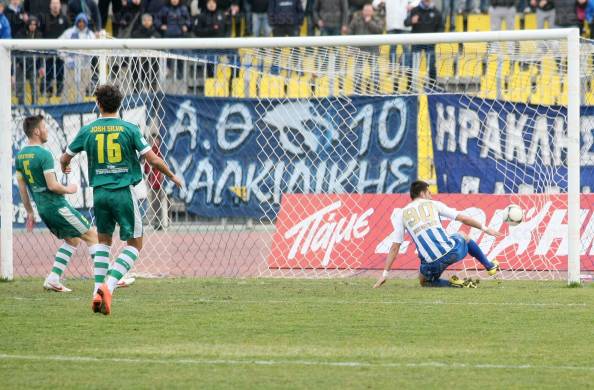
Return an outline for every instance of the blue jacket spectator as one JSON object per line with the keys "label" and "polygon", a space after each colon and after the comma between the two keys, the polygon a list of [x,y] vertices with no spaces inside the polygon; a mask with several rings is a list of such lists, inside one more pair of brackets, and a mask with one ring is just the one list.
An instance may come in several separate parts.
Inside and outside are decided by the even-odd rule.
{"label": "blue jacket spectator", "polygon": [[12,37],[11,32],[10,24],[8,20],[4,14],[4,3],[0,3],[0,39],[9,39]]}
{"label": "blue jacket spectator", "polygon": [[164,38],[177,38],[184,37],[189,30],[191,22],[190,15],[188,9],[185,5],[180,4],[180,0],[170,0],[169,5],[164,6],[157,15],[154,21],[155,27],[162,32]]}
{"label": "blue jacket spectator", "polygon": [[270,0],[268,10],[268,19],[273,31],[273,36],[297,36],[299,28],[303,22],[304,18],[304,12],[301,0]]}
{"label": "blue jacket spectator", "polygon": [[77,15],[83,13],[89,17],[89,21],[88,28],[95,32],[101,31],[102,21],[99,9],[97,3],[93,0],[70,0],[68,3],[68,16],[70,20],[74,20]]}

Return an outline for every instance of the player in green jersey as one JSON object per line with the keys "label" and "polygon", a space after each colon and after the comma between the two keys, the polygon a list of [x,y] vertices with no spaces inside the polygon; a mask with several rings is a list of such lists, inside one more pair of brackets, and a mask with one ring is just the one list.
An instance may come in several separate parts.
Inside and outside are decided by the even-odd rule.
{"label": "player in green jersey", "polygon": [[[108,315],[111,311],[111,296],[121,278],[130,270],[137,259],[142,248],[143,227],[139,204],[133,187],[142,180],[142,172],[139,158],[143,156],[149,164],[160,171],[179,187],[183,184],[172,172],[164,161],[156,155],[146,141],[138,126],[119,118],[118,113],[123,97],[118,87],[111,85],[100,85],[95,92],[98,107],[101,115],[98,119],[82,127],[60,160],[63,172],[67,170],[72,159],[76,154],[83,151],[87,152],[89,182],[93,188],[94,212],[99,242],[94,259],[95,279],[95,293],[92,304],[92,310]],[[119,225],[120,240],[128,242],[114,262],[109,266],[110,248],[112,244],[112,237],[116,224]]]}
{"label": "player in green jersey", "polygon": [[48,141],[48,132],[42,114],[25,118],[23,125],[24,131],[28,139],[28,143],[16,156],[16,171],[20,195],[27,213],[26,227],[31,232],[35,222],[34,214],[29,195],[30,192],[37,207],[39,215],[50,231],[58,238],[65,240],[57,251],[52,269],[44,283],[44,289],[60,292],[70,292],[71,290],[63,285],[60,279],[77,247],[81,239],[85,241],[89,249],[89,254],[93,257],[97,242],[97,234],[85,217],[70,205],[63,194],[76,194],[77,188],[76,184],[63,185],[57,180],[54,168],[54,158],[50,151],[44,148],[43,144]]}

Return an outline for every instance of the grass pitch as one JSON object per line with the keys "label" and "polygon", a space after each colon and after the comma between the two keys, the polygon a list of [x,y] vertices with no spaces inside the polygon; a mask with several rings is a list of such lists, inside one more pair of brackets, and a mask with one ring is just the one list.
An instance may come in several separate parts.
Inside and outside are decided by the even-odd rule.
{"label": "grass pitch", "polygon": [[594,382],[594,356],[591,345],[594,332],[594,285],[571,289],[561,282],[483,282],[479,289],[422,289],[413,281],[391,280],[380,290],[372,290],[372,279],[327,280],[215,279],[172,279],[168,280],[139,280],[132,288],[116,291],[111,316],[92,314],[90,308],[91,281],[70,281],[66,284],[75,290],[72,294],[45,293],[41,288],[42,280],[23,280],[0,284],[0,373],[2,388],[329,388],[527,388],[589,387]]}

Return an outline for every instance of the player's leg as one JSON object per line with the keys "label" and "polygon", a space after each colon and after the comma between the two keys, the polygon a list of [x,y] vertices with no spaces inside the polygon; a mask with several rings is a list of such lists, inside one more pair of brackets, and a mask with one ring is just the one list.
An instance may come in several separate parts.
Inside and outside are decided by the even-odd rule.
{"label": "player's leg", "polygon": [[63,243],[56,252],[51,270],[49,274],[45,279],[43,287],[48,291],[65,292],[71,292],[72,290],[63,285],[61,279],[75,251],[79,241],[75,238],[65,239]]}
{"label": "player's leg", "polygon": [[468,252],[468,247],[465,239],[462,235],[456,234],[451,237],[455,243],[454,247],[446,254],[441,258],[431,263],[427,263],[421,264],[420,271],[423,280],[420,279],[421,285],[425,287],[477,287],[471,280],[463,280],[454,275],[448,280],[440,279],[442,274],[448,267],[464,258]]}
{"label": "player's leg", "polygon": [[62,292],[69,292],[71,290],[62,285],[60,280],[70,261],[80,241],[78,237],[87,233],[91,227],[89,222],[75,209],[68,204],[64,204],[56,209],[56,206],[41,207],[39,210],[40,215],[45,224],[55,236],[65,241],[58,249],[54,258],[54,263],[51,271],[44,283],[44,288],[55,291]]}
{"label": "player's leg", "polygon": [[467,235],[458,233],[452,236],[453,239],[462,239],[466,242],[468,255],[469,254],[480,262],[490,275],[494,275],[497,271],[499,265],[497,261],[490,261],[486,256],[479,246],[474,240],[470,239]]}
{"label": "player's leg", "polygon": [[120,239],[127,242],[127,246],[123,248],[117,258],[109,269],[106,283],[110,291],[113,292],[117,286],[118,282],[123,278],[126,273],[130,271],[137,259],[142,248],[142,240],[143,232],[142,219],[138,200],[132,186],[128,188],[117,190],[118,204],[114,211],[120,230]]}
{"label": "player's leg", "polygon": [[111,195],[111,191],[99,188],[95,188],[93,192],[95,221],[97,226],[98,238],[98,243],[95,247],[94,266],[94,276],[95,280],[92,304],[92,311],[96,313],[101,312],[109,315],[111,302],[111,295],[107,289],[101,289],[105,284],[105,280],[110,264],[110,251],[112,243],[112,236],[115,229],[115,217],[112,212],[112,208],[114,199]]}

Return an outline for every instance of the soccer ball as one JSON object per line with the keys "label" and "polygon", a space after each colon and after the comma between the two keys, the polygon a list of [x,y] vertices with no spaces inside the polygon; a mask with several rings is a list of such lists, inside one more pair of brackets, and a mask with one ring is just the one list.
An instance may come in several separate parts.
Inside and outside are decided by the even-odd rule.
{"label": "soccer ball", "polygon": [[523,218],[523,211],[521,207],[515,204],[511,204],[505,208],[504,221],[511,225],[517,225],[522,222]]}

